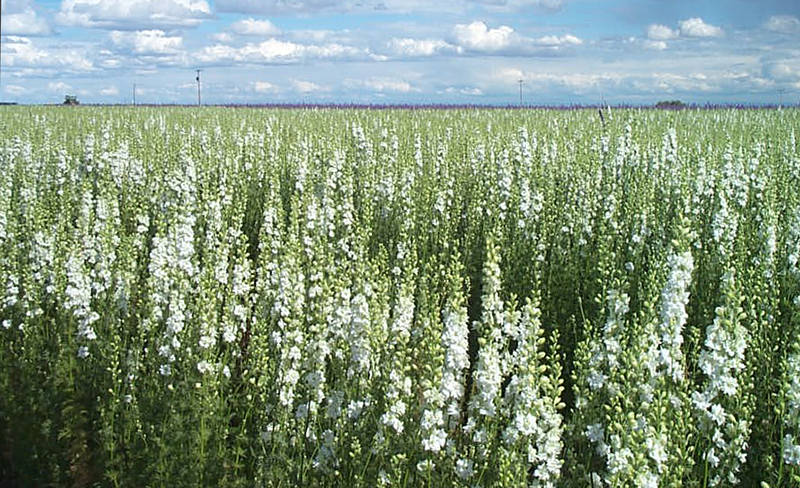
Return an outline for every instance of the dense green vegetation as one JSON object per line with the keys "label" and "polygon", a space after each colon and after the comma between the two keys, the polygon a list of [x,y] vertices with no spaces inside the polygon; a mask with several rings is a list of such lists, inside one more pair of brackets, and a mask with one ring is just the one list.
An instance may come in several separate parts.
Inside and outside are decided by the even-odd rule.
{"label": "dense green vegetation", "polygon": [[617,487],[800,486],[800,148],[794,132],[800,123],[798,110],[611,110],[602,125],[595,111],[485,110],[258,110],[159,108],[58,108],[4,107],[0,125],[0,475],[23,486],[612,486]]}

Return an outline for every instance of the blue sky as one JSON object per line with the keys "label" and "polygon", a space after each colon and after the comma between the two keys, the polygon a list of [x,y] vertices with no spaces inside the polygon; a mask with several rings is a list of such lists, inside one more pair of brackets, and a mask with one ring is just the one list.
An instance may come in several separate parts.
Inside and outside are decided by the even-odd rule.
{"label": "blue sky", "polygon": [[195,69],[202,69],[202,96],[205,103],[440,103],[519,104],[519,80],[523,80],[523,99],[526,104],[648,103],[671,98],[696,103],[797,103],[800,99],[800,0],[433,0],[2,0],[2,71],[0,100],[34,103],[60,102],[68,92],[86,103],[130,103],[135,82],[138,103],[196,103]]}

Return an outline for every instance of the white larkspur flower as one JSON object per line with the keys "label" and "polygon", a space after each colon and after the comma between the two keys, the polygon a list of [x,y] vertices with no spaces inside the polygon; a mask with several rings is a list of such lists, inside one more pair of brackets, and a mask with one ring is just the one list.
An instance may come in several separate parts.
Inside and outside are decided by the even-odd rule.
{"label": "white larkspur flower", "polygon": [[659,484],[659,480],[657,475],[651,472],[647,471],[642,471],[637,475],[636,480],[636,484],[637,488],[658,488]]}
{"label": "white larkspur flower", "polygon": [[627,470],[630,466],[630,463],[633,459],[633,453],[629,448],[625,447],[620,449],[613,449],[609,452],[607,462],[608,470],[610,475],[614,475]]}
{"label": "white larkspur flower", "polygon": [[205,360],[201,360],[201,361],[197,363],[196,367],[200,374],[204,374],[209,373],[214,371],[214,365]]}
{"label": "white larkspur flower", "polygon": [[784,437],[782,443],[782,450],[783,460],[785,464],[800,466],[800,445],[796,444],[791,435],[787,433]]}
{"label": "white larkspur flower", "polygon": [[364,410],[369,404],[368,402],[364,401],[356,401],[354,400],[349,403],[347,407],[347,415],[349,419],[353,422],[357,421],[360,417]]}
{"label": "white larkspur flower", "polygon": [[199,340],[198,343],[201,348],[207,349],[213,347],[216,343],[216,338],[211,335],[202,335]]}
{"label": "white larkspur flower", "polygon": [[455,466],[455,470],[456,474],[459,478],[463,480],[467,480],[471,478],[474,474],[474,461],[467,459],[457,459]]}
{"label": "white larkspur flower", "polygon": [[366,297],[362,293],[358,293],[352,299],[349,305],[350,309],[347,314],[350,319],[348,333],[348,339],[350,343],[350,367],[348,370],[348,375],[352,375],[365,372],[369,368],[372,354],[369,339],[369,328],[370,324],[369,315],[369,305]]}
{"label": "white larkspur flower", "polygon": [[701,434],[712,441],[712,445],[705,453],[706,460],[715,468],[710,479],[710,486],[717,486],[725,479],[735,478],[747,453],[747,445],[750,429],[748,420],[737,418],[737,407],[739,391],[737,378],[745,372],[745,360],[744,355],[747,344],[747,331],[739,320],[741,298],[732,271],[727,271],[722,278],[723,303],[716,308],[714,321],[707,327],[704,347],[698,358],[698,367],[705,377],[700,391],[694,391],[691,396]]}
{"label": "white larkspur flower", "polygon": [[684,373],[683,369],[681,347],[683,340],[683,328],[688,317],[686,309],[689,299],[689,290],[693,268],[693,258],[691,252],[687,251],[677,254],[673,253],[668,257],[667,265],[670,270],[668,279],[662,290],[659,331],[661,335],[661,340],[658,358],[662,372],[676,382],[682,381]]}
{"label": "white larkspur flower", "polygon": [[442,429],[438,428],[437,429],[433,429],[429,437],[425,438],[422,442],[424,450],[436,453],[440,451],[444,448],[447,438],[446,432]]}
{"label": "white larkspur flower", "polygon": [[590,372],[587,378],[588,383],[589,387],[593,390],[597,390],[603,387],[607,379],[606,375],[596,370]]}
{"label": "white larkspur flower", "polygon": [[599,423],[588,425],[585,431],[585,434],[588,440],[593,443],[599,443],[604,441],[605,434],[603,425]]}
{"label": "white larkspur flower", "polygon": [[[786,364],[786,369],[784,375],[784,396],[786,404],[786,412],[783,417],[784,426],[787,431],[782,441],[782,446],[783,462],[787,464],[800,466],[800,347],[790,355]],[[800,307],[800,304],[795,305]]]}
{"label": "white larkspur flower", "polygon": [[466,308],[455,304],[449,304],[443,311],[443,324],[442,343],[445,353],[440,391],[446,412],[447,423],[457,422],[461,412],[461,401],[465,392],[464,376],[469,366],[468,343],[468,320]]}

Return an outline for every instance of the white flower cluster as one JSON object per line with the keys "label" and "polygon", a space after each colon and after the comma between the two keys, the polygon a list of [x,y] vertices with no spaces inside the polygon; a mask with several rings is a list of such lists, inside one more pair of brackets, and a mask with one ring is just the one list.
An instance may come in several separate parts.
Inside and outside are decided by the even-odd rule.
{"label": "white flower cluster", "polygon": [[666,375],[676,382],[682,382],[684,374],[684,367],[682,360],[681,346],[683,342],[683,328],[688,317],[686,309],[689,299],[689,288],[691,284],[694,263],[691,252],[687,251],[678,254],[671,253],[666,264],[670,270],[667,281],[662,290],[659,331],[661,335],[660,347],[657,352],[658,364],[664,369],[659,372]]}
{"label": "white flower cluster", "polygon": [[148,329],[163,321],[165,325],[158,353],[168,362],[160,364],[159,371],[162,376],[172,375],[171,363],[176,361],[176,352],[182,347],[181,340],[187,321],[191,319],[191,313],[187,301],[194,291],[195,279],[198,271],[195,259],[194,234],[195,218],[195,173],[194,162],[185,154],[181,154],[186,166],[181,171],[176,170],[166,183],[172,192],[166,202],[167,208],[175,211],[168,216],[164,230],[153,238],[148,269],[150,273],[149,284],[153,306],[151,315],[145,325]]}
{"label": "white flower cluster", "polygon": [[796,278],[800,278],[800,208],[797,208],[794,213],[786,241],[787,268],[790,274]]}
{"label": "white flower cluster", "polygon": [[[425,451],[436,453],[440,452],[445,446],[447,439],[447,434],[442,427],[444,423],[444,418],[441,410],[437,409],[424,409],[420,423],[420,431],[423,435],[422,446]],[[434,405],[439,402],[430,402]]]}
{"label": "white flower cluster", "polygon": [[410,396],[412,383],[410,377],[405,377],[396,371],[392,370],[389,378],[390,386],[387,395],[386,402],[387,406],[386,410],[381,416],[380,421],[383,426],[393,429],[396,434],[402,434],[405,429],[404,419],[406,415],[407,407],[406,403],[402,398]]}
{"label": "white flower cluster", "polygon": [[716,309],[713,323],[706,328],[705,346],[698,359],[698,367],[706,377],[702,390],[692,392],[691,398],[698,420],[700,431],[712,441],[705,452],[705,459],[716,472],[709,482],[713,487],[723,483],[737,483],[736,475],[741,465],[745,462],[747,453],[746,449],[749,432],[749,424],[746,418],[736,418],[736,411],[726,411],[724,404],[735,405],[737,396],[740,391],[739,378],[745,367],[745,359],[744,355],[747,344],[747,331],[740,322],[738,316],[741,311],[733,273],[728,271],[722,278],[722,288],[725,302]]}
{"label": "white flower cluster", "polygon": [[622,341],[625,335],[625,316],[629,310],[629,296],[614,289],[609,289],[606,299],[608,314],[603,330],[602,341],[595,344],[589,361],[590,371],[587,378],[590,390],[596,391],[606,387],[611,395],[616,393],[618,386],[614,382],[609,383],[609,377],[612,371],[618,370],[619,364],[619,355],[622,349]]}
{"label": "white flower cluster", "polygon": [[281,346],[280,369],[281,373],[279,395],[279,404],[283,409],[291,410],[294,404],[297,383],[300,379],[299,367],[302,359],[302,353],[303,335],[301,331],[297,330],[291,330],[285,335]]}
{"label": "white flower cluster", "polygon": [[[364,374],[369,374],[372,353],[370,341],[370,317],[369,304],[366,296],[362,293],[358,293],[350,300],[349,307],[344,312],[349,321],[345,322],[348,326],[347,333],[347,338],[350,345],[350,364],[348,370],[348,376]],[[348,299],[350,294],[349,288],[342,291],[344,301]]]}
{"label": "white flower cluster", "polygon": [[[82,260],[75,255],[71,255],[66,263],[67,286],[65,292],[66,297],[64,305],[78,319],[77,333],[78,339],[92,341],[98,337],[92,325],[100,319],[100,315],[91,308],[92,293],[91,280],[84,268]],[[83,359],[89,355],[88,347],[84,344],[80,344],[78,354]]]}
{"label": "white flower cluster", "polygon": [[711,225],[713,239],[718,246],[718,251],[721,259],[729,259],[734,251],[733,246],[738,234],[740,213],[736,208],[741,209],[746,206],[749,192],[748,182],[745,176],[746,172],[739,161],[734,159],[729,148],[723,156],[724,164],[722,170],[722,175],[716,190],[717,200],[714,214]]}
{"label": "white flower cluster", "polygon": [[54,246],[55,248],[54,232],[48,233],[39,231],[35,233],[33,239],[34,245],[31,251],[31,266],[34,280],[39,283],[43,291],[47,294],[51,294],[55,292],[55,275],[54,271],[55,261]]}
{"label": "white flower cluster", "polygon": [[322,440],[317,453],[313,460],[312,465],[315,469],[326,473],[338,467],[339,463],[336,453],[336,435],[332,430],[326,429],[322,434]]}
{"label": "white flower cluster", "polygon": [[[790,354],[787,361],[784,376],[784,399],[786,411],[783,416],[784,425],[786,432],[782,441],[782,455],[784,463],[800,467],[800,338],[795,338],[794,349]],[[797,218],[792,230],[792,237],[800,241],[800,209],[797,214]],[[792,302],[797,314],[800,310],[800,294]],[[795,262],[791,272],[800,279],[800,270]],[[796,247],[794,252],[798,252]]]}
{"label": "white flower cluster", "polygon": [[792,433],[787,432],[784,436],[782,450],[784,463],[797,466],[800,466],[800,351],[795,351],[789,358],[787,363],[785,392],[786,412],[783,417],[786,428]]}
{"label": "white flower cluster", "polygon": [[[415,307],[413,292],[413,277],[417,270],[411,269],[398,275],[397,294],[393,308],[388,344],[392,355],[388,386],[386,394],[386,411],[381,417],[381,424],[394,430],[396,434],[401,434],[405,428],[405,419],[408,408],[407,400],[411,395],[412,380],[406,373],[406,363],[408,342],[412,331]],[[421,419],[424,426],[423,435],[430,435],[436,431],[441,421],[441,412],[431,410],[427,412],[427,418]],[[407,246],[402,242],[397,245],[397,262],[405,268],[409,266],[407,258]],[[428,450],[434,450],[438,445],[435,437],[431,442]]]}
{"label": "white flower cluster", "polygon": [[3,307],[12,307],[16,305],[19,299],[19,279],[17,275],[9,272],[6,281],[3,299]]}
{"label": "white flower cluster", "polygon": [[477,420],[479,416],[494,417],[497,413],[497,402],[503,377],[501,352],[504,348],[503,326],[506,322],[503,302],[500,296],[501,282],[498,251],[494,245],[489,245],[483,274],[482,313],[480,322],[473,323],[473,327],[479,331],[479,343],[478,360],[473,377],[473,385],[474,391],[470,400],[471,420]]}
{"label": "white flower cluster", "polygon": [[498,216],[501,221],[505,220],[509,207],[509,203],[511,199],[512,179],[512,175],[509,162],[509,155],[507,150],[503,150],[496,162],[497,166],[497,186],[499,202],[498,206],[499,212]]}
{"label": "white flower cluster", "polygon": [[502,436],[507,445],[523,444],[528,463],[533,471],[533,476],[539,486],[554,486],[555,481],[559,478],[562,465],[561,453],[563,446],[562,439],[562,419],[555,406],[560,399],[548,397],[542,386],[552,386],[559,380],[550,377],[546,368],[539,362],[545,353],[538,348],[543,342],[538,308],[529,300],[523,309],[514,338],[518,346],[511,360],[516,373],[512,375],[505,394],[505,406],[509,422],[502,432]]}
{"label": "white flower cluster", "polygon": [[728,199],[723,191],[718,194],[717,207],[712,220],[712,233],[714,241],[718,244],[718,251],[721,257],[726,259],[730,257],[733,251],[733,246],[738,230],[738,213],[730,210]]}
{"label": "white flower cluster", "polygon": [[[11,172],[10,168],[0,167],[0,244],[1,246],[8,237],[8,232],[9,218],[8,214],[10,210],[12,199],[11,185],[12,181],[10,177],[9,178]],[[0,161],[5,161],[5,157],[0,157]]]}
{"label": "white flower cluster", "polygon": [[406,341],[410,338],[414,315],[415,306],[414,297],[409,290],[403,290],[398,298],[394,310],[394,316],[391,325],[391,331],[392,335],[391,342]]}
{"label": "white flower cluster", "polygon": [[442,345],[445,351],[444,362],[440,390],[445,412],[445,423],[449,429],[453,427],[458,423],[461,413],[461,402],[465,391],[464,376],[469,365],[468,344],[468,319],[466,307],[451,302],[442,310],[443,322]]}
{"label": "white flower cluster", "polygon": [[112,196],[102,194],[96,199],[95,206],[94,225],[92,231],[91,248],[87,249],[88,257],[88,262],[92,264],[91,272],[93,289],[98,295],[110,289],[112,285],[112,268],[116,259],[116,254],[120,241],[118,230],[121,226],[117,200]]}
{"label": "white flower cluster", "polygon": [[226,320],[223,326],[223,340],[228,343],[234,342],[237,332],[245,332],[250,315],[251,268],[249,260],[245,258],[240,258],[239,262],[234,265],[232,276],[232,297],[229,297],[233,303],[231,312],[232,318]]}

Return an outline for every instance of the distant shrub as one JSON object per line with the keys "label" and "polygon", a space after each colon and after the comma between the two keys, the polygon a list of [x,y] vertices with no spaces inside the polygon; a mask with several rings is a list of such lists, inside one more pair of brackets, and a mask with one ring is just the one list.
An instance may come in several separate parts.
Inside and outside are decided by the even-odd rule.
{"label": "distant shrub", "polygon": [[666,100],[664,101],[660,101],[656,103],[655,107],[661,109],[681,109],[687,107],[682,101],[678,100]]}

